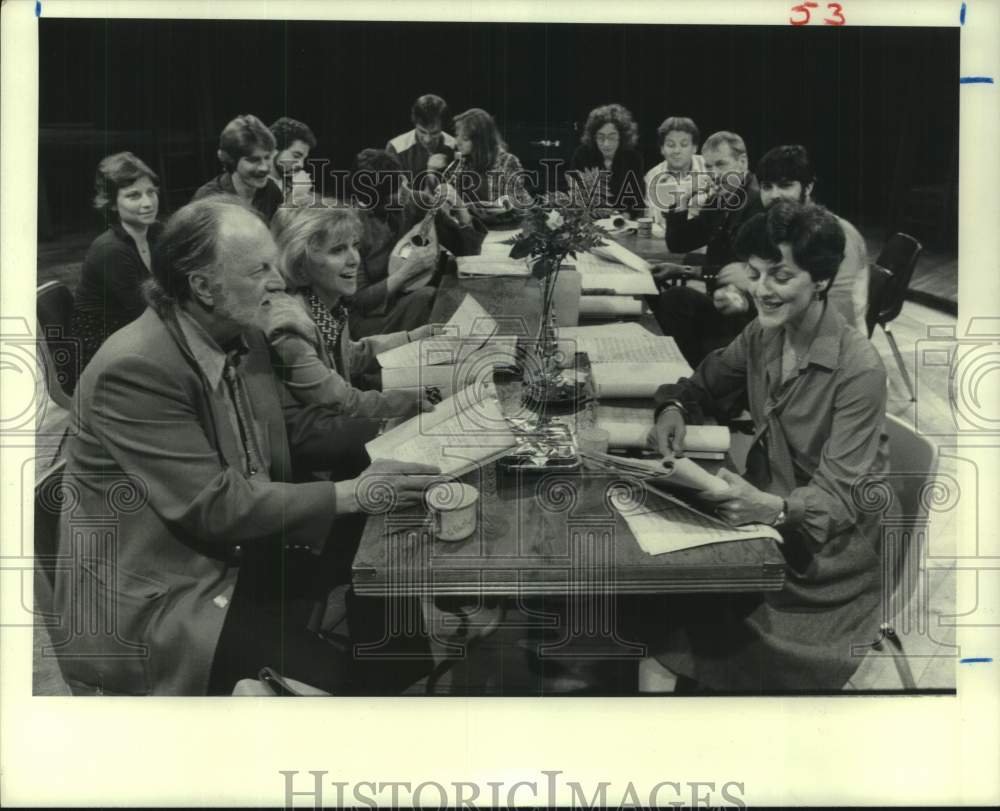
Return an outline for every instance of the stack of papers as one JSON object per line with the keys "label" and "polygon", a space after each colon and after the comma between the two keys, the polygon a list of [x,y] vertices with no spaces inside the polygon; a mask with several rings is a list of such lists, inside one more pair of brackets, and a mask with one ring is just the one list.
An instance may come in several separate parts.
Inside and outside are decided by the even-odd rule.
{"label": "stack of papers", "polygon": [[688,376],[693,373],[671,336],[654,336],[638,324],[630,323],[564,328],[559,329],[559,341],[570,340],[575,341],[575,351],[587,353],[591,366],[591,375],[596,396],[600,398],[650,398],[660,385],[676,382],[679,378]]}
{"label": "stack of papers", "polygon": [[[525,261],[512,259],[497,250],[491,249],[486,253],[475,256],[462,256],[456,258],[457,268],[457,274],[459,278],[491,277],[527,277],[531,275],[530,265]],[[509,255],[510,246],[502,246]]]}
{"label": "stack of papers", "polygon": [[465,388],[438,404],[433,411],[417,415],[366,444],[366,449],[371,459],[387,459],[436,465],[444,475],[460,476],[509,452],[516,444],[515,436],[503,415],[493,387],[485,385]]}
{"label": "stack of papers", "polygon": [[782,537],[773,527],[757,524],[732,527],[720,520],[691,509],[676,500],[667,498],[664,494],[652,492],[647,488],[646,497],[641,502],[627,499],[618,499],[613,501],[639,545],[647,554],[656,555],[717,543],[760,538],[770,538],[781,543]]}
{"label": "stack of papers", "polygon": [[382,390],[403,389],[433,389],[438,396],[447,396],[474,383],[491,379],[493,368],[498,365],[515,366],[517,337],[513,335],[499,335],[497,323],[472,295],[466,295],[458,309],[445,325],[446,334],[406,344],[379,354],[377,359],[382,368]]}
{"label": "stack of papers", "polygon": [[656,295],[657,289],[651,273],[635,270],[625,265],[591,254],[582,254],[575,261],[575,267],[581,276],[583,291],[605,295],[637,296],[642,295]]}

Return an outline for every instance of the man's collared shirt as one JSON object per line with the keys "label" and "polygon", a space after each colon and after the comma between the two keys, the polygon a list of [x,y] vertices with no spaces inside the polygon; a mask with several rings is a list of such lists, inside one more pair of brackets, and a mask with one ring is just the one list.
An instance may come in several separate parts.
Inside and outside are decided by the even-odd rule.
{"label": "man's collared shirt", "polygon": [[239,370],[239,358],[248,351],[244,337],[240,336],[237,347],[228,353],[224,352],[199,323],[182,309],[178,308],[177,317],[181,332],[202,373],[207,381],[214,396],[225,404],[227,414],[234,436],[238,438],[242,452],[244,475],[251,479],[269,480],[268,467],[270,462],[254,419],[253,414]]}

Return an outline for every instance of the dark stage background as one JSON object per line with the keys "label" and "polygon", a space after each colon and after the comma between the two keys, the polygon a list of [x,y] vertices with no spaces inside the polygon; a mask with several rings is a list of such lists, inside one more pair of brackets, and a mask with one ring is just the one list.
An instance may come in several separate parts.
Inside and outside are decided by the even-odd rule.
{"label": "dark stage background", "polygon": [[446,98],[453,113],[478,105],[494,114],[512,150],[530,170],[544,157],[569,158],[589,109],[614,100],[630,108],[640,124],[640,146],[648,168],[658,161],[655,128],[668,115],[690,115],[705,134],[729,128],[746,138],[752,164],[768,148],[783,143],[805,143],[819,168],[818,198],[865,230],[909,230],[927,243],[954,246],[957,232],[958,29],[739,27],[545,24],[124,21],[40,20],[40,237],[101,226],[89,203],[96,163],[104,155],[124,148],[134,151],[160,173],[168,211],[187,201],[194,189],[219,170],[214,154],[220,129],[237,113],[254,113],[268,123],[285,114],[309,123],[321,141],[313,156],[327,159],[331,168],[348,169],[355,153],[409,129],[409,106],[418,94],[434,91]]}

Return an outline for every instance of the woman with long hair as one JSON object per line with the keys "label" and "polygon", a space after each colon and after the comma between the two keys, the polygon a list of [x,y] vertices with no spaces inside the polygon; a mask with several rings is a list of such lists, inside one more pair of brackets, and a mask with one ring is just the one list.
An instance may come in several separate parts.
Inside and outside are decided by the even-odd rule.
{"label": "woman with long hair", "polygon": [[638,127],[630,112],[620,104],[607,104],[591,110],[586,121],[580,143],[571,159],[571,170],[579,172],[596,169],[603,179],[597,204],[602,208],[634,213],[643,209],[643,160],[636,148],[638,137]]}
{"label": "woman with long hair", "polygon": [[89,247],[82,266],[80,282],[75,295],[72,332],[81,344],[80,370],[86,365],[109,335],[136,319],[146,307],[142,291],[143,284],[150,276],[151,252],[162,231],[162,224],[157,221],[159,210],[159,179],[150,167],[130,151],[106,156],[98,165],[95,180],[94,206],[104,214],[108,227]]}
{"label": "woman with long hair", "polygon": [[454,117],[456,152],[462,159],[461,170],[462,176],[457,185],[473,214],[487,222],[491,219],[491,210],[510,208],[521,209],[531,206],[532,198],[525,185],[524,171],[518,158],[509,152],[492,116],[481,108],[472,108]]}

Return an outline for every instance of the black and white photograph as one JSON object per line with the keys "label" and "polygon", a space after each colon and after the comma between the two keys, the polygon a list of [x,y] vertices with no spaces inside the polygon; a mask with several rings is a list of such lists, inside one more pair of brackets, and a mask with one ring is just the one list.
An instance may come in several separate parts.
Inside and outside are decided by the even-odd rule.
{"label": "black and white photograph", "polygon": [[[923,18],[906,21],[905,4],[793,2],[726,20],[726,4],[640,4],[620,18],[552,17],[439,4],[425,15],[393,14],[391,4],[327,4],[310,20],[271,2],[265,15],[179,2],[167,15],[61,16],[46,2],[4,5],[5,19],[35,13],[37,126],[17,160],[34,191],[16,196],[4,180],[4,264],[3,374],[5,467],[4,555],[20,612],[4,629],[31,650],[18,703],[92,713],[94,705],[189,714],[189,735],[201,712],[324,714],[360,706],[390,736],[395,714],[483,710],[584,723],[616,707],[667,735],[676,712],[714,738],[748,712],[804,714],[813,701],[844,722],[921,707],[951,712],[996,680],[996,534],[990,525],[997,464],[997,342],[996,255],[996,46],[973,26],[996,32],[998,8],[989,2],[923,4]],[[519,758],[473,805],[620,803],[627,783],[632,805],[824,802],[870,796],[824,775],[830,793],[781,796],[736,772],[700,790],[696,768],[653,796],[621,748],[610,776],[568,772],[558,792],[545,761]],[[267,804],[461,804],[459,785],[400,797],[356,781],[396,778],[380,765],[332,784],[336,763],[285,758],[273,772]],[[7,142],[12,61],[4,55],[5,175],[15,159]],[[959,766],[942,764],[941,782],[953,792]],[[993,777],[968,797],[997,797]]]}

